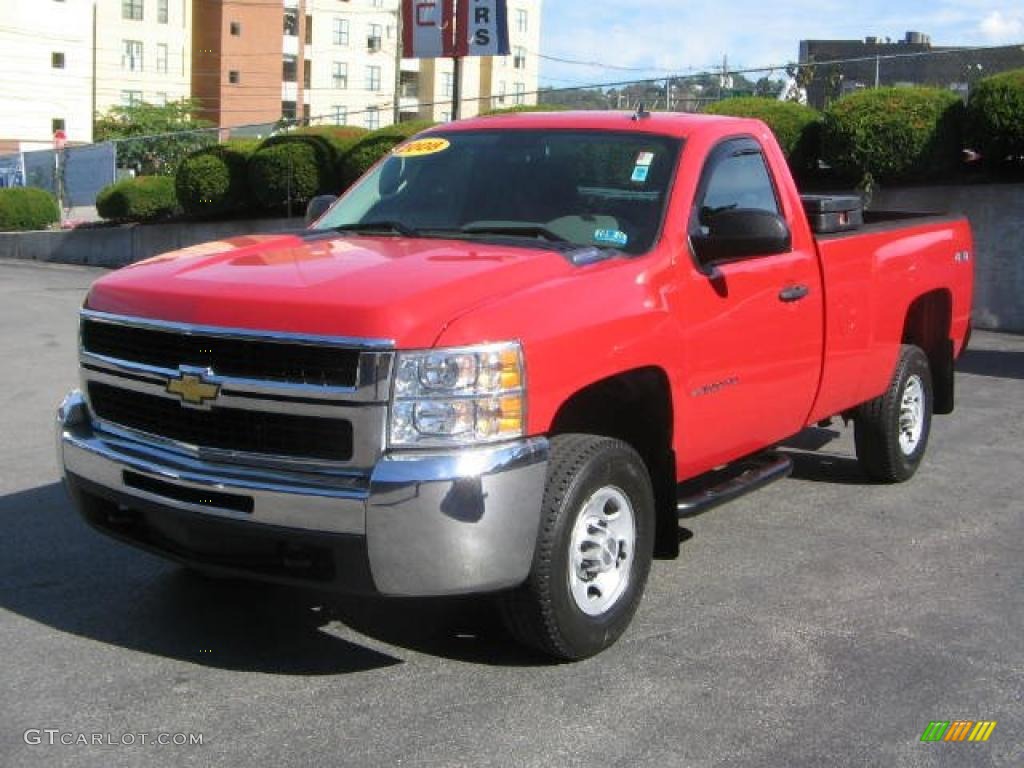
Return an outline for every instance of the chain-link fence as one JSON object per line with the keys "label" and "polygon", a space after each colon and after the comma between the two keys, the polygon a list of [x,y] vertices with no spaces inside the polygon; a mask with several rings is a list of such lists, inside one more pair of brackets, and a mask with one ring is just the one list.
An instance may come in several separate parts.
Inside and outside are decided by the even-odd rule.
{"label": "chain-link fence", "polygon": [[[715,102],[745,95],[799,101],[821,110],[853,91],[883,86],[927,85],[953,91],[965,98],[980,79],[1005,71],[1024,68],[1024,44],[981,48],[934,48],[924,36],[908,33],[907,39],[896,42],[871,38],[860,41],[806,41],[801,44],[800,61],[760,68],[730,68],[727,62],[708,71],[685,74],[667,72],[663,77],[605,82],[573,87],[542,87],[537,92],[493,95],[478,100],[479,112],[537,105],[586,110],[633,109],[642,104],[651,111],[696,112]],[[57,158],[52,150],[0,155],[0,187],[25,185],[45,188],[59,197],[65,208],[91,205],[100,189],[124,175],[172,174],[180,160],[195,149],[237,138],[259,139],[303,125],[362,125],[371,112],[375,119],[392,115],[392,106],[385,97],[380,105],[363,109],[336,107],[332,113],[300,119],[226,128],[221,127],[122,139],[99,144],[65,148]],[[436,105],[419,103],[420,112]]]}

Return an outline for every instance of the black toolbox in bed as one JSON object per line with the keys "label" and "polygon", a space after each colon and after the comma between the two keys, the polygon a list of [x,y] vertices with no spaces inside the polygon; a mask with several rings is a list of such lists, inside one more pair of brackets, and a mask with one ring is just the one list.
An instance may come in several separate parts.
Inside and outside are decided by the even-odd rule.
{"label": "black toolbox in bed", "polygon": [[817,234],[829,234],[857,229],[863,224],[863,204],[860,196],[850,195],[837,196],[831,195],[801,195],[801,201],[813,232]]}

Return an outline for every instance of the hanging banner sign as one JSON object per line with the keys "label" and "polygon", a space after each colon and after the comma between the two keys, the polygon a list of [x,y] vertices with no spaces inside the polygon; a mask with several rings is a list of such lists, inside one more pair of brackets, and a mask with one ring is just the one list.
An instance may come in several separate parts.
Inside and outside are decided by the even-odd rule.
{"label": "hanging banner sign", "polygon": [[510,54],[508,23],[507,0],[458,0],[456,56],[485,56],[506,55]]}
{"label": "hanging banner sign", "polygon": [[454,0],[402,0],[403,54],[403,58],[427,58],[450,57],[455,55]]}

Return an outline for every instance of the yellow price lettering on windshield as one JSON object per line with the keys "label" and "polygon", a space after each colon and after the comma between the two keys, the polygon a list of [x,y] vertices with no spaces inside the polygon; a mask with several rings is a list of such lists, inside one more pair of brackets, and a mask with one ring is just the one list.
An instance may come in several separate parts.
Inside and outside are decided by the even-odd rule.
{"label": "yellow price lettering on windshield", "polygon": [[451,145],[448,140],[441,138],[426,138],[413,141],[397,147],[392,152],[393,156],[404,157],[414,157],[435,154],[445,150]]}

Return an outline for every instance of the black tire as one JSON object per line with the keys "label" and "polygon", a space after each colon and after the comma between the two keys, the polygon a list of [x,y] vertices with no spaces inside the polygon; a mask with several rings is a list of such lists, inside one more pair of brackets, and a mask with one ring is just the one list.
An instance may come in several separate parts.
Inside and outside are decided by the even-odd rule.
{"label": "black tire", "polygon": [[[912,345],[903,345],[892,380],[885,394],[860,406],[855,415],[855,440],[858,462],[865,473],[873,479],[882,482],[901,482],[910,478],[916,471],[926,451],[934,405],[932,379],[927,357],[921,349]],[[919,383],[921,395],[920,435],[910,451],[901,442],[901,412],[904,398],[915,380]]]}
{"label": "black tire", "polygon": [[[653,555],[655,515],[652,484],[645,464],[633,448],[619,440],[582,434],[565,434],[552,438],[539,534],[530,575],[524,585],[500,598],[501,614],[510,632],[522,643],[558,659],[575,660],[589,657],[611,646],[627,628],[642,597]],[[614,601],[599,615],[589,615],[580,608],[570,586],[570,545],[574,528],[584,511],[587,501],[609,490],[622,493],[632,511],[635,535],[632,556],[628,563],[628,575]]]}

